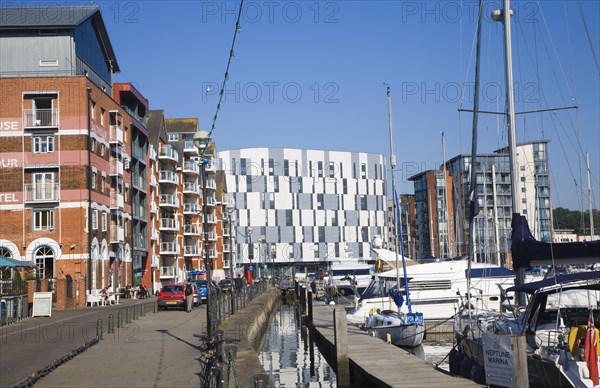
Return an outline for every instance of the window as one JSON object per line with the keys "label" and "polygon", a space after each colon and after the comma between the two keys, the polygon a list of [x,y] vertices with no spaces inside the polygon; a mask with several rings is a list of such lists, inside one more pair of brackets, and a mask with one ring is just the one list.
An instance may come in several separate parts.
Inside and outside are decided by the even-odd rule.
{"label": "window", "polygon": [[275,192],[279,192],[279,176],[275,176],[277,177],[274,177],[274,190]]}
{"label": "window", "polygon": [[100,123],[103,127],[105,124],[105,112],[106,112],[104,108],[101,108],[100,111]]}
{"label": "window", "polygon": [[90,117],[94,120],[95,118],[95,111],[96,103],[92,100],[90,100],[90,113],[89,111]]}
{"label": "window", "polygon": [[92,213],[92,230],[97,230],[98,228],[98,210],[93,210]]}
{"label": "window", "polygon": [[105,152],[105,146],[104,144],[100,144],[100,156],[104,156]]}
{"label": "window", "polygon": [[293,226],[293,217],[292,210],[285,210],[286,224],[286,226]]}
{"label": "window", "polygon": [[285,176],[289,176],[289,160],[285,159],[284,158],[283,175]]}
{"label": "window", "polygon": [[361,163],[361,177],[362,179],[366,179],[366,165],[365,163]]}
{"label": "window", "polygon": [[124,197],[124,201],[127,203],[129,203],[129,199],[130,189],[128,184],[126,184],[125,187]]}
{"label": "window", "polygon": [[274,175],[274,160],[272,159],[270,159],[268,160],[269,166],[268,165],[269,171],[269,175],[272,176]]}
{"label": "window", "polygon": [[333,178],[335,175],[335,166],[334,162],[329,162],[328,167],[329,172],[328,173],[329,177]]}
{"label": "window", "polygon": [[107,231],[107,214],[106,212],[102,212],[102,231],[105,232]]}
{"label": "window", "polygon": [[92,171],[91,178],[91,189],[96,189],[97,172],[96,171]]}
{"label": "window", "polygon": [[101,178],[100,189],[100,190],[103,194],[105,190],[106,180],[106,176],[103,171]]}
{"label": "window", "polygon": [[51,172],[47,173],[36,173],[32,175],[33,181],[33,200],[56,200],[55,183],[55,173]]}
{"label": "window", "polygon": [[33,144],[32,148],[34,153],[50,153],[54,152],[54,135],[43,135],[41,136],[33,136],[32,139]]}
{"label": "window", "polygon": [[323,163],[322,161],[318,161],[317,165],[318,173],[318,177],[323,177]]}
{"label": "window", "polygon": [[240,174],[242,175],[246,175],[247,173],[246,160],[245,158],[241,158],[240,161]]}
{"label": "window", "polygon": [[174,141],[178,141],[179,139],[179,134],[175,133],[176,134],[171,133],[169,134],[168,135],[168,140],[169,142]]}
{"label": "window", "polygon": [[97,142],[95,138],[92,138],[91,141],[90,148],[91,152],[95,152],[96,150],[96,142]]}
{"label": "window", "polygon": [[54,209],[40,209],[33,211],[33,230],[54,230]]}

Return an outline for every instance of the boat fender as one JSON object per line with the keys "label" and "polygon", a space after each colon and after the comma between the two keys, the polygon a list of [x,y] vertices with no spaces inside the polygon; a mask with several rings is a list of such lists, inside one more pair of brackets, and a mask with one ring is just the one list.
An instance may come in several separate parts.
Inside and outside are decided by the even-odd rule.
{"label": "boat fender", "polygon": [[486,383],[486,379],[485,372],[484,368],[476,363],[475,362],[471,368],[470,377],[471,381],[472,380],[478,384],[484,384]]}
{"label": "boat fender", "polygon": [[459,375],[460,373],[460,365],[464,356],[462,352],[455,347],[450,351],[449,356],[449,364],[450,372],[455,375]]}
{"label": "boat fender", "polygon": [[473,365],[472,361],[469,357],[465,356],[461,362],[460,365],[460,376],[464,377],[465,378],[470,379],[471,375],[471,369]]}

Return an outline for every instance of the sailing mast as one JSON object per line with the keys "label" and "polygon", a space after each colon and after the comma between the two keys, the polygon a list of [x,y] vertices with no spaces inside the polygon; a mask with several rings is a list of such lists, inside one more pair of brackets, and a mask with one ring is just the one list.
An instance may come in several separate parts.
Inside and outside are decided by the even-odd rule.
{"label": "sailing mast", "polygon": [[400,292],[399,258],[398,250],[400,245],[402,252],[402,257],[404,272],[405,289],[406,297],[406,302],[409,312],[412,313],[412,308],[409,293],[408,282],[405,265],[404,264],[404,256],[403,243],[401,240],[399,246],[398,241],[398,230],[401,234],[401,220],[399,216],[400,215],[396,190],[395,178],[396,156],[394,153],[393,140],[391,101],[391,91],[388,84],[387,89],[388,119],[389,138],[390,146],[390,157],[391,177],[392,183],[393,203],[394,215],[393,213],[394,230],[394,234],[396,274],[397,291]]}
{"label": "sailing mast", "polygon": [[[449,210],[447,192],[447,176],[446,165],[445,142],[444,131],[441,131],[442,155],[443,160],[442,164],[443,178],[443,188],[444,208],[446,223],[446,227],[445,244],[442,240],[441,245],[440,258],[448,259],[453,256],[450,247],[450,229]],[[443,257],[445,252],[447,252],[447,256]]]}
{"label": "sailing mast", "polygon": [[590,241],[594,241],[594,237],[595,233],[594,229],[593,208],[592,194],[591,187],[590,170],[589,153],[586,152],[587,175],[588,191],[589,212],[590,214]]}
{"label": "sailing mast", "polygon": [[[502,21],[504,25],[505,76],[506,86],[507,121],[509,162],[511,175],[511,188],[513,219],[516,215],[520,215],[520,197],[518,185],[518,175],[519,169],[516,154],[516,125],[513,76],[512,65],[512,54],[511,21],[510,0],[504,0],[504,9],[501,11],[493,11],[492,16],[493,21]],[[516,285],[523,284],[525,280],[525,268],[519,268],[516,272]],[[519,306],[526,306],[526,300],[524,292],[517,292],[517,301]]]}

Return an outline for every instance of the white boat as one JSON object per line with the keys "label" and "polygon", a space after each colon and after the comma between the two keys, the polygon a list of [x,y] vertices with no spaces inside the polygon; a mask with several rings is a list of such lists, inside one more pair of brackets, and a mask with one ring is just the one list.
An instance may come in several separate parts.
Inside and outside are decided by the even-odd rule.
{"label": "white boat", "polygon": [[[441,321],[450,319],[460,310],[467,293],[467,281],[468,261],[460,260],[420,264],[406,267],[412,305],[422,313],[426,321]],[[499,287],[506,288],[514,284],[515,277],[513,271],[494,265],[482,263],[471,263],[471,287],[478,292],[472,292],[471,299],[471,305],[490,311],[501,312],[504,304],[511,302],[504,299]],[[374,278],[369,286],[361,295],[356,306],[348,314],[348,321],[355,324],[362,324],[368,315],[378,310],[389,310],[395,307],[394,302],[388,291],[396,285],[396,270],[375,274]],[[403,281],[400,289],[404,288]]]}
{"label": "white boat", "polygon": [[356,258],[344,258],[337,261],[331,262],[329,270],[329,277],[324,279],[325,287],[329,289],[331,295],[354,295],[358,296],[364,291],[371,281],[372,275],[372,268],[365,260]]}

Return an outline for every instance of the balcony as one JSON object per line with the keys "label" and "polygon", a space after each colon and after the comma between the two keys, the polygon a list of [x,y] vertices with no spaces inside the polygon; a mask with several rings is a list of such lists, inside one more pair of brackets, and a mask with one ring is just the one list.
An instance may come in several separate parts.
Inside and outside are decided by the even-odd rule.
{"label": "balcony", "polygon": [[216,201],[214,197],[208,196],[207,195],[206,201],[206,205],[208,206],[212,206],[212,207],[216,206]]}
{"label": "balcony", "polygon": [[164,184],[172,184],[177,185],[178,183],[178,178],[175,172],[166,170],[162,171],[160,171],[159,176],[159,183]]}
{"label": "balcony", "polygon": [[124,207],[124,195],[113,191],[110,195],[110,206],[111,210],[114,209],[123,209]]}
{"label": "balcony", "polygon": [[152,227],[151,232],[151,240],[153,241],[157,241],[158,239],[159,232],[158,231],[155,227]]}
{"label": "balcony", "polygon": [[113,176],[123,176],[124,172],[124,167],[123,162],[118,160],[119,159],[111,159],[110,164],[110,175]]}
{"label": "balcony", "polygon": [[156,161],[157,157],[157,153],[153,145],[150,145],[149,148],[149,157],[151,161]]}
{"label": "balcony", "polygon": [[198,256],[200,251],[198,246],[184,246],[184,256]]}
{"label": "balcony", "polygon": [[178,231],[179,229],[179,225],[175,219],[169,218],[161,218],[160,221],[159,229],[161,232],[164,231]]}
{"label": "balcony", "polygon": [[150,186],[153,187],[157,187],[157,182],[158,184],[156,176],[152,174],[150,177]]}
{"label": "balcony", "polygon": [[112,226],[110,232],[110,243],[113,244],[123,243],[125,238],[124,227],[120,226]]}
{"label": "balcony", "polygon": [[58,183],[48,182],[38,184],[25,184],[25,202],[30,203],[35,203],[58,202],[60,199],[60,186]]}
{"label": "balcony", "polygon": [[206,184],[206,188],[209,189],[216,190],[216,183],[214,179],[212,178],[208,178]]}
{"label": "balcony", "polygon": [[134,217],[143,221],[147,221],[148,219],[148,212],[146,207],[141,205],[142,204],[133,204],[133,215]]}
{"label": "balcony", "polygon": [[223,244],[223,252],[230,252],[230,244]]}
{"label": "balcony", "polygon": [[217,222],[215,215],[209,213],[207,216],[207,223],[214,224],[218,223]]}
{"label": "balcony", "polygon": [[176,243],[172,242],[161,242],[160,245],[160,254],[163,255],[174,255],[178,254],[179,248],[179,247]]}
{"label": "balcony", "polygon": [[194,182],[184,182],[183,187],[183,193],[186,194],[199,195],[199,189],[198,185]]}
{"label": "balcony", "polygon": [[209,254],[209,258],[214,259],[218,258],[217,251],[213,248],[209,248],[208,252]]}
{"label": "balcony", "polygon": [[176,162],[178,162],[178,152],[173,149],[169,147],[161,147],[158,155],[158,159],[161,160],[168,160]]}
{"label": "balcony", "polygon": [[159,256],[153,254],[151,257],[151,267],[154,268],[158,268],[159,264]]}
{"label": "balcony", "polygon": [[208,172],[215,172],[215,167],[211,160],[208,160],[208,163],[205,164],[205,171]]}
{"label": "balcony", "polygon": [[179,206],[179,202],[177,198],[173,195],[167,194],[161,194],[159,198],[159,206],[165,208],[178,208]]}
{"label": "balcony", "polygon": [[192,224],[186,224],[188,225],[184,225],[184,235],[187,236],[199,236],[201,233],[201,229],[198,225]]}
{"label": "balcony", "polygon": [[196,148],[193,142],[194,141],[185,141],[184,144],[184,152],[186,153],[190,153],[196,155],[198,155],[198,148]]}
{"label": "balcony", "polygon": [[124,140],[124,135],[123,130],[120,126],[116,125],[111,125],[109,126],[110,136],[110,143],[113,144],[123,144]]}
{"label": "balcony", "polygon": [[31,129],[34,128],[41,128],[58,127],[59,119],[59,113],[58,109],[23,109],[23,127]]}
{"label": "balcony", "polygon": [[136,144],[133,144],[131,148],[133,157],[141,161],[145,164],[146,164],[146,158],[147,152],[143,148]]}
{"label": "balcony", "polygon": [[144,176],[138,175],[134,173],[132,180],[133,187],[138,190],[146,192],[147,190],[147,183]]}
{"label": "balcony", "polygon": [[159,275],[161,279],[171,279],[176,278],[177,274],[177,267],[173,266],[170,266],[166,267],[160,267],[160,273]]}
{"label": "balcony", "polygon": [[150,203],[150,209],[151,213],[156,214],[158,213],[158,207],[156,203],[152,200]]}
{"label": "balcony", "polygon": [[216,233],[211,231],[207,233],[208,241],[217,241],[217,237]]}
{"label": "balcony", "polygon": [[192,161],[185,161],[182,169],[183,173],[188,174],[192,174],[197,175],[201,172],[197,163]]}
{"label": "balcony", "polygon": [[184,203],[184,206],[183,213],[187,215],[196,215],[200,214],[201,209],[197,203]]}

